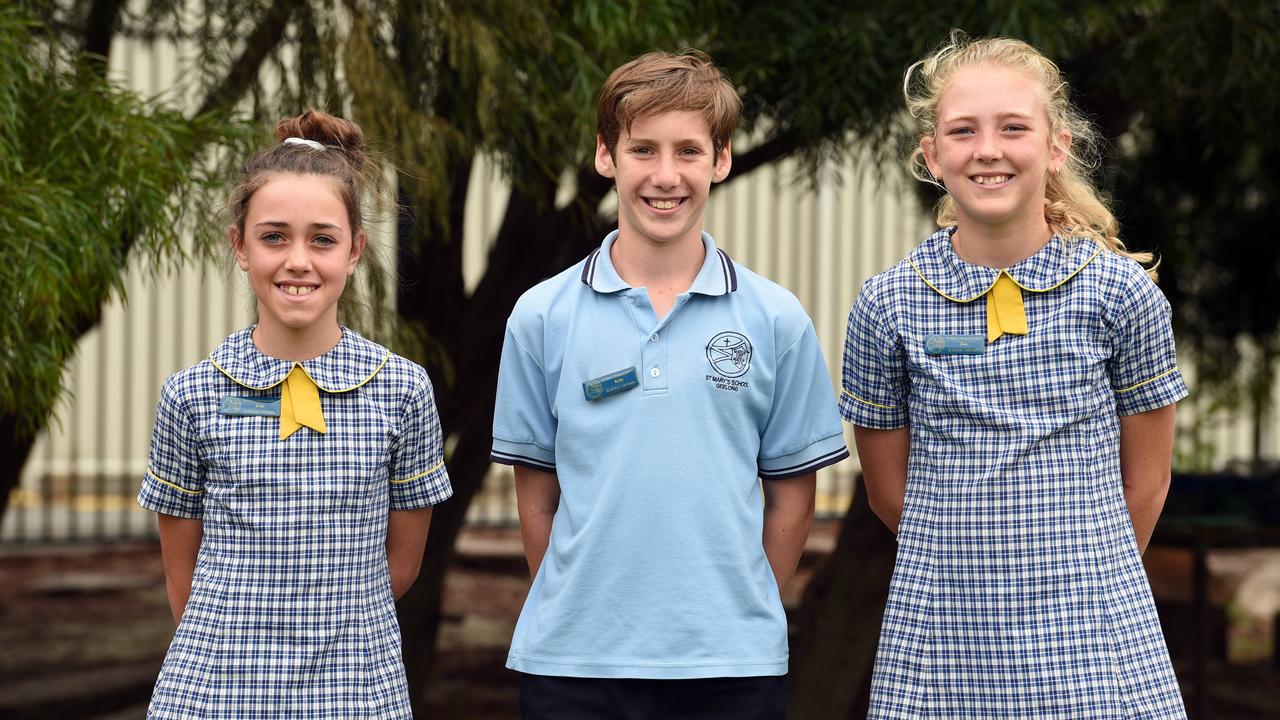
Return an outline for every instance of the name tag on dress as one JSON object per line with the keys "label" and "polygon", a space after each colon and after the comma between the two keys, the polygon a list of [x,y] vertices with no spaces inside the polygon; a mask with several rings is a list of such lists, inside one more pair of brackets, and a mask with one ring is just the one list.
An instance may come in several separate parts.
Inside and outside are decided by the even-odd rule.
{"label": "name tag on dress", "polygon": [[280,413],[280,399],[276,397],[252,397],[226,396],[222,398],[219,410],[221,415],[239,416],[279,417]]}
{"label": "name tag on dress", "polygon": [[927,355],[979,355],[985,353],[986,337],[982,335],[928,335],[925,339],[925,351]]}
{"label": "name tag on dress", "polygon": [[617,394],[635,387],[639,384],[635,366],[627,369],[614,372],[607,375],[583,382],[584,392],[587,402]]}

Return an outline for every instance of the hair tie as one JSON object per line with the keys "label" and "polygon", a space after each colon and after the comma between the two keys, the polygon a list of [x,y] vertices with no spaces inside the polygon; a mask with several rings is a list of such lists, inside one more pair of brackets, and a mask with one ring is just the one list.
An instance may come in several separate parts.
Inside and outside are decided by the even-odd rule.
{"label": "hair tie", "polygon": [[325,146],[317,141],[296,137],[288,137],[283,142],[283,144],[290,145],[301,145],[318,150],[324,150]]}

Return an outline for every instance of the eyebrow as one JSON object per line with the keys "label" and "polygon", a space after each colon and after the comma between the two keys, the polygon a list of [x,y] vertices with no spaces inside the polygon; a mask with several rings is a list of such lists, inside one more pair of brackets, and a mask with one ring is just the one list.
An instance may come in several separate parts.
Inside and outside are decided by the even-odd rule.
{"label": "eyebrow", "polygon": [[[682,146],[692,145],[701,146],[709,145],[711,143],[695,137],[691,138],[678,139],[672,142],[672,144]],[[652,145],[661,144],[656,141],[637,137],[630,137],[626,142],[630,145]]]}
{"label": "eyebrow", "polygon": [[[292,226],[285,221],[271,220],[260,222],[253,227],[259,227],[288,228]],[[341,226],[335,224],[322,222],[320,223],[311,223],[308,227],[312,229],[341,229]]]}
{"label": "eyebrow", "polygon": [[[1002,120],[1009,119],[1033,120],[1035,116],[1016,111],[999,113],[998,118]],[[971,115],[962,115],[943,118],[941,122],[945,123],[952,122],[965,121],[974,122],[977,118]]]}

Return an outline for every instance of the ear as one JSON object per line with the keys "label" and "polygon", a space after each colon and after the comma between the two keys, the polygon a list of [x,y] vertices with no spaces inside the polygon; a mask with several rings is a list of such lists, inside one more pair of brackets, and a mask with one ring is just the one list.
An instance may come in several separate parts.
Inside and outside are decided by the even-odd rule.
{"label": "ear", "polygon": [[732,163],[732,158],[731,141],[725,143],[724,147],[714,154],[713,159],[713,170],[712,183],[718,183],[724,180],[728,175],[730,171]]}
{"label": "ear", "polygon": [[348,263],[348,276],[352,275],[355,271],[358,262],[367,243],[367,237],[364,230],[360,230],[356,234],[353,239],[351,254]]}
{"label": "ear", "polygon": [[597,145],[595,157],[595,167],[597,171],[601,176],[612,179],[616,177],[616,170],[613,156],[606,144],[602,135],[597,135]]}
{"label": "ear", "polygon": [[1051,174],[1057,175],[1066,164],[1073,139],[1070,130],[1064,128],[1058,132],[1054,138],[1050,148],[1050,162],[1049,167]]}
{"label": "ear", "polygon": [[941,183],[943,179],[941,176],[941,169],[937,159],[936,144],[935,138],[931,135],[926,135],[920,139],[919,144],[920,149],[927,168],[930,173],[937,182]]}
{"label": "ear", "polygon": [[243,237],[235,224],[228,226],[227,232],[229,241],[241,270],[247,272],[248,270],[248,256]]}

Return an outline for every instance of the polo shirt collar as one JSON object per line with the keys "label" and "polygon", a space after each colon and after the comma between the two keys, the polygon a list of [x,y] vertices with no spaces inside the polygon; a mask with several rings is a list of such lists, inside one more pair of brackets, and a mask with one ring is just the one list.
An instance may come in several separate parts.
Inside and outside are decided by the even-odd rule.
{"label": "polo shirt collar", "polygon": [[983,296],[994,284],[1001,273],[1007,273],[1021,289],[1033,292],[1045,292],[1053,289],[1069,280],[1102,252],[1101,244],[1086,238],[1064,238],[1055,233],[1046,245],[1031,256],[1006,269],[998,269],[967,263],[956,254],[951,242],[951,236],[956,227],[942,228],[923,242],[908,256],[908,261],[920,278],[935,291],[953,301],[968,302]]}
{"label": "polo shirt collar", "polygon": [[[710,233],[702,232],[701,237],[705,252],[703,264],[688,291],[715,297],[736,291],[738,287],[737,273],[734,261],[723,251],[718,249]],[[592,251],[585,261],[580,280],[599,293],[611,293],[632,288],[619,275],[611,260],[610,250],[620,231],[614,230],[607,235],[599,248]]]}
{"label": "polo shirt collar", "polygon": [[233,381],[247,388],[258,390],[270,389],[282,383],[295,365],[301,365],[318,387],[330,393],[346,392],[359,387],[373,378],[389,359],[390,351],[347,328],[342,326],[340,340],[332,349],[317,357],[306,361],[298,362],[271,357],[260,351],[250,338],[255,325],[233,333],[210,354],[210,360],[215,367]]}

